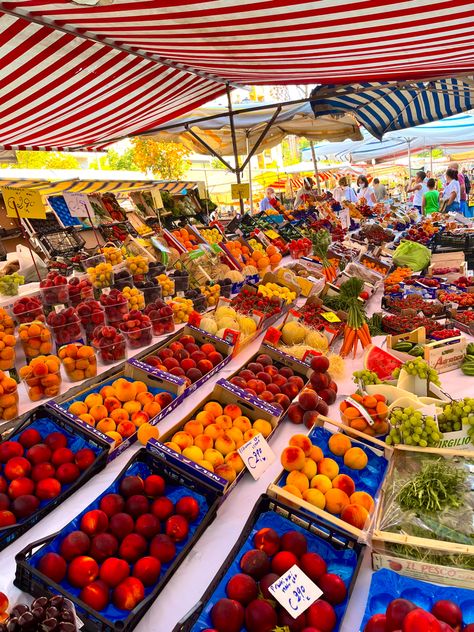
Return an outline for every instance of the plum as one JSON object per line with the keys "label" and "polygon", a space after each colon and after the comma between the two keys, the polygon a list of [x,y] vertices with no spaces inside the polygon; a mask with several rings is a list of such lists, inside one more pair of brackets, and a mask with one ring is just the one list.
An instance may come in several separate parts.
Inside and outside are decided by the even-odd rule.
{"label": "plum", "polygon": [[267,601],[259,599],[255,599],[245,608],[245,627],[248,632],[271,632],[277,624],[277,615],[275,609]]}
{"label": "plum", "polygon": [[386,614],[375,614],[369,619],[364,628],[364,632],[386,632]]}
{"label": "plum", "polygon": [[386,613],[387,622],[386,625],[387,632],[390,632],[401,629],[404,619],[408,613],[416,608],[415,604],[408,600],[399,598],[391,601],[387,608]]}
{"label": "plum", "polygon": [[210,614],[213,626],[220,632],[240,632],[244,621],[244,607],[237,601],[232,599],[222,598],[213,606]]}
{"label": "plum", "polygon": [[430,613],[420,608],[415,608],[407,614],[403,622],[402,632],[442,632],[442,628],[436,617]]}
{"label": "plum", "polygon": [[449,600],[439,600],[432,606],[431,613],[439,620],[446,623],[452,627],[455,628],[462,625],[463,616],[461,610],[457,604]]}

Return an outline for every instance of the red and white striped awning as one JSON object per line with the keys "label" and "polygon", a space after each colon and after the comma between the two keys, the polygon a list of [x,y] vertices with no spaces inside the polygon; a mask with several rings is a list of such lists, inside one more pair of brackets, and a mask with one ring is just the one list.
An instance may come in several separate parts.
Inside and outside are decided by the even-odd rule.
{"label": "red and white striped awning", "polygon": [[96,7],[70,1],[16,0],[0,3],[0,68],[1,73],[0,144],[5,147],[38,148],[85,147],[130,134],[142,133],[191,110],[222,93],[226,82],[249,84],[339,83],[467,75],[474,69],[474,5],[472,0],[348,0],[205,0],[197,4],[184,0],[101,0]]}

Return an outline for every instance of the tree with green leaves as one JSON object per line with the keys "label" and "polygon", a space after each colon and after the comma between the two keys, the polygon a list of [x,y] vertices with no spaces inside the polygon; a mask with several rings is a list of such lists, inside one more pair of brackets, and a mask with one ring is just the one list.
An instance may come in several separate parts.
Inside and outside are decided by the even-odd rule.
{"label": "tree with green leaves", "polygon": [[184,176],[192,164],[188,159],[190,152],[184,145],[172,142],[158,141],[150,137],[136,137],[132,139],[132,149],[134,161],[143,172],[151,171],[155,177],[167,180],[178,180]]}
{"label": "tree with green leaves", "polygon": [[29,169],[76,169],[80,168],[77,158],[71,154],[58,152],[34,151],[17,151],[16,153],[18,168]]}

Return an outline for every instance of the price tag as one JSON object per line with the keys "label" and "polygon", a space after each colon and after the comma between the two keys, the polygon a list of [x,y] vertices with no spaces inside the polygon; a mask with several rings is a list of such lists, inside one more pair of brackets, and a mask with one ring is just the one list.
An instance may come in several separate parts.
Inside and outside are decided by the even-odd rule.
{"label": "price tag", "polygon": [[270,229],[265,231],[265,235],[266,235],[271,239],[276,239],[280,236],[279,235],[276,231]]}
{"label": "price tag", "polygon": [[275,460],[275,455],[269,446],[263,435],[259,433],[238,449],[238,451],[247,468],[255,480],[258,480],[260,477]]}
{"label": "price tag", "polygon": [[309,608],[323,593],[317,585],[295,564],[277,580],[269,586],[269,590],[275,600],[279,602],[286,611],[295,619]]}
{"label": "price tag", "polygon": [[46,219],[46,210],[39,191],[22,188],[16,188],[5,186],[0,189],[5,204],[7,217],[19,218]]}
{"label": "price tag", "polygon": [[321,313],[321,316],[326,320],[331,323],[336,323],[341,322],[341,320],[335,313],[331,312],[324,312],[326,313]]}
{"label": "price tag", "polygon": [[58,304],[54,306],[54,310],[56,313],[60,313],[64,308],[65,310],[65,305],[63,304]]}
{"label": "price tag", "polygon": [[94,211],[90,203],[88,196],[84,194],[76,193],[69,193],[65,192],[63,195],[67,206],[72,217],[88,217],[89,215],[92,220],[94,217]]}
{"label": "price tag", "polygon": [[312,359],[316,356],[320,356],[323,354],[322,353],[315,350],[307,350],[304,354],[302,360],[306,365],[310,366],[311,364]]}

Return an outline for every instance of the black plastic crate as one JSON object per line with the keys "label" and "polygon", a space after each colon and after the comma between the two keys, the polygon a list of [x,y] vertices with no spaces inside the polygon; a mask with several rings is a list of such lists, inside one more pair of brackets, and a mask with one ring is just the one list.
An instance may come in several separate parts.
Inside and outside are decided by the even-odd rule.
{"label": "black plastic crate", "polygon": [[71,255],[80,252],[86,244],[84,240],[74,227],[67,227],[69,228],[60,229],[49,232],[45,232],[41,234],[35,235],[35,237],[42,245],[47,252],[48,256],[53,257],[58,257]]}
{"label": "black plastic crate", "polygon": [[[169,464],[163,457],[161,452],[154,447],[152,440],[146,448],[142,448],[132,457],[109,487],[59,532],[50,535],[29,545],[16,555],[17,568],[14,583],[20,589],[34,596],[60,594],[73,602],[78,616],[84,624],[83,632],[129,632],[134,629],[173,575],[201,535],[215,518],[219,502],[220,492],[218,487],[214,487],[212,483],[199,475],[198,466],[194,469],[196,473],[183,471]],[[41,572],[28,562],[41,547],[50,545],[56,537],[65,535],[68,531],[76,529],[84,513],[99,506],[102,497],[117,490],[118,482],[130,472],[134,472],[137,466],[147,468],[151,473],[160,474],[165,480],[167,484],[184,486],[189,490],[204,497],[208,508],[206,513],[194,532],[157,583],[141,602],[122,619],[114,622],[104,616],[90,607],[73,594],[41,573]]]}
{"label": "black plastic crate", "polygon": [[116,222],[100,224],[98,227],[100,233],[106,242],[123,243],[128,236],[138,237],[138,234],[129,221],[125,221],[123,222]]}
{"label": "black plastic crate", "polygon": [[49,419],[56,428],[63,429],[72,435],[81,437],[86,443],[85,447],[93,447],[98,453],[96,460],[91,467],[84,471],[77,480],[55,498],[51,500],[27,519],[14,525],[0,529],[0,550],[2,550],[22,535],[65,500],[97,473],[105,467],[110,446],[108,442],[93,436],[75,424],[43,404],[23,417],[23,421],[15,426],[16,420],[7,425],[2,425],[2,441],[13,440],[36,421],[43,419]]}
{"label": "black plastic crate", "polygon": [[262,494],[255,505],[238,539],[212,581],[197,604],[177,623],[172,632],[190,632],[198,620],[204,608],[211,598],[222,579],[229,570],[244,544],[251,534],[254,526],[261,514],[270,511],[280,515],[292,523],[321,538],[338,550],[343,551],[351,548],[357,556],[357,560],[347,594],[346,605],[348,604],[361,562],[364,546],[353,537],[336,527],[315,516],[310,517],[278,501],[271,498],[266,494]]}

